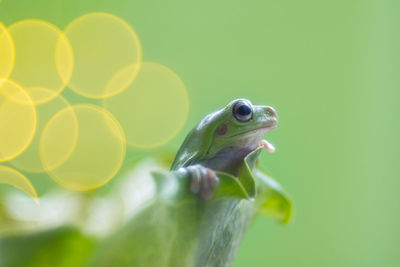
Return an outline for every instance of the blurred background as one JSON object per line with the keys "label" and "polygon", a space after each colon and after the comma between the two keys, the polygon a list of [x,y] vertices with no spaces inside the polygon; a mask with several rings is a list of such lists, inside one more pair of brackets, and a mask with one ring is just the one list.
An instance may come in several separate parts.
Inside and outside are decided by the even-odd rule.
{"label": "blurred background", "polygon": [[[169,151],[176,151],[187,133],[198,121],[213,110],[221,108],[233,99],[242,97],[250,99],[253,103],[271,105],[278,111],[281,125],[266,138],[278,148],[275,154],[263,154],[261,162],[291,195],[295,206],[295,217],[290,225],[282,226],[266,218],[257,218],[245,236],[234,267],[295,266],[400,266],[400,196],[399,192],[400,126],[398,115],[400,111],[400,31],[400,2],[392,0],[368,1],[258,1],[254,0],[244,1],[163,1],[157,0],[135,1],[107,1],[1,0],[0,5],[0,20],[6,27],[24,19],[42,19],[62,29],[79,16],[93,12],[106,12],[116,15],[134,28],[140,40],[144,61],[158,62],[176,73],[184,83],[186,92],[168,100],[171,106],[184,104],[179,120],[172,116],[169,121],[181,121],[180,131],[172,134],[165,142],[153,147],[129,147],[126,153],[127,158],[139,158]],[[39,175],[24,173],[35,187],[39,195],[54,184],[50,179],[44,181]],[[150,99],[144,104],[150,110],[157,110],[158,103]],[[79,99],[66,89],[61,93],[70,99]]]}

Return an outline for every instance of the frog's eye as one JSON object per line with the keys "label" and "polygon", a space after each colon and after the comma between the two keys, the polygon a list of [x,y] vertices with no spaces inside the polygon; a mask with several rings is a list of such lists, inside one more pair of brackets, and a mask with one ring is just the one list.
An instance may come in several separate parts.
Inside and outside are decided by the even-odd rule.
{"label": "frog's eye", "polygon": [[242,122],[246,122],[252,119],[253,112],[251,104],[248,103],[244,101],[238,101],[234,106],[232,111],[234,116],[238,121]]}

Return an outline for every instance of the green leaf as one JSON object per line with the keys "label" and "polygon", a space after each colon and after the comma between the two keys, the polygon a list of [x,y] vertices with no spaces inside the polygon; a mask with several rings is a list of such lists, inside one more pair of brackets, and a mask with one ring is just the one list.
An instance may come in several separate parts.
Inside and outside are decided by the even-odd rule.
{"label": "green leaf", "polygon": [[253,211],[253,201],[248,200],[248,195],[238,179],[228,174],[218,173],[221,183],[212,201],[206,202],[200,200],[188,190],[189,186],[189,177],[184,173],[176,172],[154,172],[153,176],[157,186],[157,191],[155,200],[137,215],[124,227],[107,240],[97,252],[91,261],[90,266],[179,266],[230,266],[232,263],[242,237],[250,221]]}
{"label": "green leaf", "polygon": [[252,172],[255,166],[259,155],[263,148],[261,147],[249,153],[246,157],[245,156],[243,167],[239,175],[239,180],[246,190],[251,199],[255,198],[256,194],[256,183],[254,178]]}
{"label": "green leaf", "polygon": [[86,262],[88,256],[92,251],[95,241],[82,235],[78,230],[70,227],[63,227],[30,234],[22,234],[14,236],[4,237],[0,240],[0,267],[45,267],[50,266],[58,267],[81,266]]}
{"label": "green leaf", "polygon": [[223,198],[233,198],[246,199],[250,199],[250,198],[246,190],[242,185],[239,179],[229,174],[221,172],[218,172],[217,175],[220,181],[220,186],[215,189],[214,194],[214,200],[217,200]]}
{"label": "green leaf", "polygon": [[[278,184],[265,174],[255,169],[256,162],[261,150],[257,149],[246,157],[238,178],[226,173],[217,172],[221,184],[215,191],[213,200],[205,202],[189,191],[189,178],[186,172],[174,171],[157,171],[148,177],[150,183],[155,184],[156,190],[152,199],[142,204],[131,218],[113,233],[98,243],[82,235],[79,230],[69,228],[52,230],[34,235],[19,236],[0,240],[0,266],[94,266],[99,267],[120,266],[132,266],[151,267],[155,266],[172,267],[178,266],[191,267],[223,267],[232,265],[241,240],[254,217],[258,214],[265,214],[285,223],[290,217],[292,208],[289,199]],[[23,252],[25,257],[18,257]]]}
{"label": "green leaf", "polygon": [[265,215],[276,219],[282,223],[288,223],[292,217],[293,209],[291,201],[289,197],[278,183],[266,174],[259,170],[255,170],[253,174],[256,178],[258,183],[257,201],[256,202],[257,210],[259,214]]}

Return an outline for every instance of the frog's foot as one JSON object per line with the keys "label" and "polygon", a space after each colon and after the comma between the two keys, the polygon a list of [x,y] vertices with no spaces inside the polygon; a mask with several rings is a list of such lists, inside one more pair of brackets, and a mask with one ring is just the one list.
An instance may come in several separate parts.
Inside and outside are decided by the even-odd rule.
{"label": "frog's foot", "polygon": [[212,199],[213,195],[213,191],[219,184],[219,180],[214,171],[201,165],[197,165],[189,166],[185,168],[189,175],[191,180],[190,183],[190,191],[193,193],[198,195],[201,199],[206,201]]}

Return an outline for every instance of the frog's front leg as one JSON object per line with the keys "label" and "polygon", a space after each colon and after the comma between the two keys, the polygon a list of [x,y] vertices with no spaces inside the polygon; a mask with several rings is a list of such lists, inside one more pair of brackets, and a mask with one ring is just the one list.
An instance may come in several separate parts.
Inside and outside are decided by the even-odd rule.
{"label": "frog's front leg", "polygon": [[180,168],[180,171],[184,171],[187,172],[190,178],[190,191],[195,194],[199,196],[201,199],[206,201],[212,199],[213,195],[213,190],[220,184],[219,180],[214,171],[210,169],[199,164],[194,165],[183,168]]}

